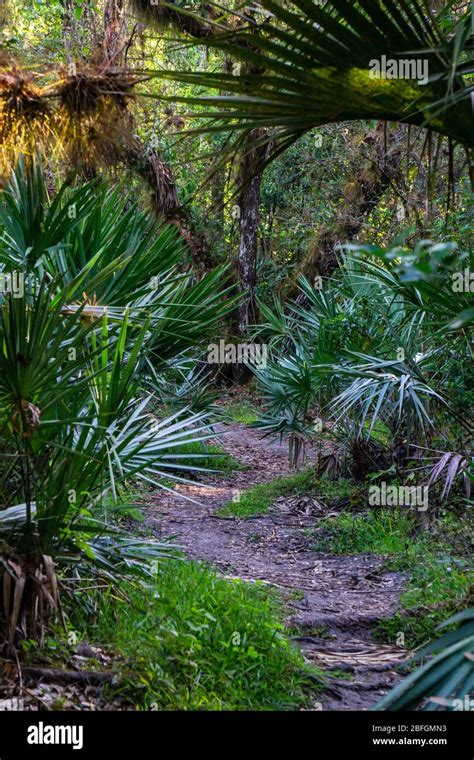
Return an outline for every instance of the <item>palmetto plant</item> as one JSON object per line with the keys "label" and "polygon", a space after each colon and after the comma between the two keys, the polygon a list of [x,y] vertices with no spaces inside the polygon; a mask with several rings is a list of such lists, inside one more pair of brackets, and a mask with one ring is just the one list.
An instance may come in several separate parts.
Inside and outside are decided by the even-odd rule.
{"label": "palmetto plant", "polygon": [[[421,444],[433,433],[441,416],[445,430],[452,428],[467,436],[472,424],[468,412],[451,394],[450,379],[455,367],[471,360],[471,348],[466,318],[459,319],[459,313],[467,314],[472,303],[472,293],[452,291],[451,274],[470,261],[468,254],[456,253],[451,244],[445,246],[426,243],[412,254],[399,245],[386,252],[374,246],[350,246],[340,270],[331,283],[320,290],[301,280],[307,306],[290,305],[286,316],[279,306],[275,311],[265,308],[266,321],[259,329],[274,348],[266,370],[254,370],[264,392],[267,412],[257,424],[269,434],[318,438],[323,431],[315,429],[314,421],[324,417],[329,423],[330,434],[338,438],[338,428],[355,445],[368,441],[384,429],[395,444],[402,442],[407,456],[411,444]],[[443,253],[445,262],[433,283],[425,260],[440,259]],[[454,463],[466,462],[469,456],[465,453],[450,457],[449,477],[453,476]],[[439,478],[447,461],[445,457],[433,468],[430,483]],[[424,273],[424,279],[407,275],[410,267]],[[459,476],[465,472],[465,466],[456,468]]]}
{"label": "palmetto plant", "polygon": [[[215,294],[223,274],[216,271],[193,286],[190,275],[178,270],[185,253],[169,230],[159,233],[146,216],[133,207],[127,209],[118,192],[93,185],[61,189],[52,200],[45,190],[41,169],[34,167],[30,170],[20,169],[3,195],[0,216],[0,252],[2,283],[15,272],[21,277],[22,289],[14,293],[3,287],[0,299],[0,445],[3,453],[0,473],[0,607],[7,623],[10,646],[17,632],[37,634],[47,611],[57,608],[56,562],[77,564],[87,559],[108,572],[146,572],[146,561],[169,552],[169,547],[125,538],[109,520],[109,506],[119,500],[122,485],[138,480],[166,488],[170,478],[183,479],[182,471],[193,469],[192,455],[187,455],[188,466],[176,461],[180,446],[212,435],[207,411],[193,412],[181,409],[166,419],[157,419],[150,411],[151,393],[144,390],[161,375],[177,373],[173,365],[185,358],[230,307]],[[149,283],[152,276],[158,278],[151,291]]]}

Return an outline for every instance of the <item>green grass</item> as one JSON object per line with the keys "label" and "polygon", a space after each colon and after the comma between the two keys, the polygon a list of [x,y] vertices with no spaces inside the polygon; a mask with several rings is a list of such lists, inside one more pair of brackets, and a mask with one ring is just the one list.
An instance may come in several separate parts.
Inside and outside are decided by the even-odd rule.
{"label": "green grass", "polygon": [[123,693],[138,709],[179,710],[295,710],[309,703],[309,681],[319,677],[315,669],[309,669],[298,650],[290,642],[283,623],[284,612],[276,593],[261,585],[221,579],[213,569],[201,564],[185,561],[167,561],[161,565],[156,581],[145,593],[142,586],[129,589],[127,601],[118,601],[112,593],[102,596],[99,614],[93,630],[88,632],[89,641],[105,642],[123,663],[120,668],[125,684]]}
{"label": "green grass", "polygon": [[232,403],[223,407],[224,412],[228,419],[233,422],[249,425],[257,421],[260,415],[259,411],[249,403],[245,402],[240,402],[236,403]]}
{"label": "green grass", "polygon": [[314,551],[335,554],[372,554],[384,556],[386,569],[394,571],[405,571],[410,573],[399,601],[399,612],[378,624],[375,635],[382,640],[395,643],[400,632],[404,634],[405,644],[408,648],[418,647],[434,636],[436,627],[457,610],[474,582],[474,572],[468,565],[465,556],[455,556],[457,550],[468,557],[469,548],[465,539],[472,534],[472,518],[466,517],[460,518],[448,513],[433,520],[429,530],[416,532],[412,514],[397,510],[382,509],[362,515],[343,513],[335,519],[321,520],[318,524],[313,545]]}
{"label": "green grass", "polygon": [[[226,473],[238,470],[246,470],[247,466],[240,463],[231,455],[221,449],[218,445],[209,442],[197,441],[182,444],[174,450],[176,457],[174,461],[176,465],[176,473],[190,480],[200,480],[207,475],[205,472],[199,471],[195,472],[185,469],[180,470],[179,465],[181,464],[187,467],[201,468],[205,470],[213,471],[219,473]],[[176,484],[172,478],[162,478],[161,482],[166,485],[172,487]]]}
{"label": "green grass", "polygon": [[396,555],[403,559],[405,556],[408,567],[412,555],[413,543],[412,533],[414,528],[412,520],[409,515],[398,510],[380,510],[369,512],[363,515],[342,512],[336,519],[326,518],[318,522],[317,530],[314,534],[313,549],[318,552],[337,554],[359,554],[368,553],[387,556]]}
{"label": "green grass", "polygon": [[435,636],[435,628],[461,608],[470,588],[474,583],[474,573],[465,561],[453,557],[429,554],[418,559],[412,570],[411,576],[399,601],[400,612],[378,624],[376,633],[378,638],[394,643],[399,632],[403,632],[406,646],[410,648],[421,646]]}
{"label": "green grass", "polygon": [[230,501],[218,510],[217,514],[221,516],[232,516],[242,518],[266,514],[276,499],[282,496],[288,496],[306,490],[314,481],[314,470],[305,470],[300,472],[262,484],[256,486],[241,493],[239,501]]}
{"label": "green grass", "polygon": [[244,518],[266,514],[275,501],[281,497],[288,497],[300,494],[314,495],[329,501],[348,495],[352,492],[353,486],[347,480],[333,481],[324,478],[316,479],[313,468],[308,468],[299,472],[258,485],[241,493],[239,501],[230,501],[218,510],[216,514],[222,516]]}
{"label": "green grass", "polygon": [[389,427],[381,420],[377,419],[373,424],[371,420],[364,420],[363,429],[369,434],[371,438],[381,443],[386,446],[390,445],[392,438],[392,433]]}

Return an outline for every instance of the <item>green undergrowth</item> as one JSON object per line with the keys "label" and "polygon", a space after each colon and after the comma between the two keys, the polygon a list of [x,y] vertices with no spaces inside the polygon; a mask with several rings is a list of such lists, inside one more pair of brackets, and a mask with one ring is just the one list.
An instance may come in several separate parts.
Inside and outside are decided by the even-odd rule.
{"label": "green undergrowth", "polygon": [[241,493],[239,500],[231,501],[225,504],[216,514],[225,517],[246,518],[266,514],[278,498],[296,496],[301,494],[318,497],[329,503],[335,499],[348,498],[354,489],[353,485],[347,480],[332,481],[325,478],[317,478],[313,468],[308,468],[299,472],[258,485]]}
{"label": "green undergrowth", "polygon": [[[313,546],[314,551],[335,554],[356,554],[367,553],[381,555],[395,555],[401,559],[406,558],[407,566],[414,549],[413,531],[414,527],[409,514],[399,510],[382,509],[364,514],[355,514],[348,512],[343,512],[335,518],[324,518],[318,521],[317,527],[313,532],[314,539]],[[421,538],[414,543],[419,544]]]}
{"label": "green undergrowth", "polygon": [[283,624],[284,611],[280,597],[266,586],[221,578],[212,568],[199,563],[178,560],[161,563],[156,579],[146,591],[140,586],[128,587],[126,600],[117,599],[113,592],[101,595],[99,613],[87,635],[95,642],[106,642],[107,648],[116,653],[120,662],[121,694],[138,709],[179,710],[295,710],[309,704],[314,691],[322,681],[317,670],[310,668],[290,640]]}
{"label": "green undergrowth", "polygon": [[382,640],[395,643],[402,632],[405,646],[411,649],[421,645],[434,635],[436,627],[453,613],[468,605],[474,582],[473,568],[469,566],[470,540],[472,533],[473,521],[470,513],[459,516],[445,512],[432,520],[427,530],[420,530],[411,512],[400,510],[380,509],[361,514],[342,513],[336,518],[326,518],[319,521],[316,529],[312,529],[313,549],[317,552],[344,555],[370,554],[384,557],[384,568],[388,571],[402,571],[408,576],[399,601],[399,611],[389,618],[381,621],[377,626],[376,635]]}
{"label": "green undergrowth", "polygon": [[376,630],[377,637],[384,641],[395,642],[400,632],[404,635],[405,646],[411,649],[421,646],[434,637],[436,628],[453,614],[473,603],[472,592],[474,581],[474,572],[466,560],[447,555],[428,555],[414,565],[408,581],[399,601],[399,611],[390,618],[380,621]]}
{"label": "green undergrowth", "polygon": [[249,425],[257,421],[260,415],[259,411],[251,402],[232,402],[222,407],[224,417],[231,422]]}

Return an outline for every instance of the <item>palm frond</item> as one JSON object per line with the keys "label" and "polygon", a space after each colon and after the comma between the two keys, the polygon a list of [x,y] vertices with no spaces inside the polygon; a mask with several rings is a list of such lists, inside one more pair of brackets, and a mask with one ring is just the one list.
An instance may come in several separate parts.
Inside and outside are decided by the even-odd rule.
{"label": "palm frond", "polygon": [[471,699],[474,680],[474,609],[468,609],[446,620],[440,628],[458,624],[455,630],[446,633],[437,640],[421,650],[409,664],[428,658],[426,662],[419,667],[392,690],[375,706],[374,710],[407,710],[419,707],[430,711],[443,709],[452,710],[470,709],[464,702]]}
{"label": "palm frond", "polygon": [[[222,50],[245,65],[242,75],[214,72],[153,72],[157,76],[227,93],[223,95],[207,94],[181,97],[182,101],[195,107],[195,117],[208,123],[196,128],[195,132],[236,131],[238,135],[232,149],[242,148],[242,134],[248,135],[253,129],[261,144],[266,141],[272,145],[268,160],[280,153],[307,131],[322,124],[358,119],[376,119],[425,125],[473,148],[471,96],[473,89],[469,74],[472,69],[472,52],[468,33],[471,15],[469,8],[451,29],[442,28],[422,0],[407,0],[397,4],[389,0],[375,0],[371,3],[329,0],[324,5],[298,0],[286,5],[270,0],[263,0],[255,5],[251,21],[227,32],[206,37],[206,46]],[[423,84],[413,78],[388,79],[370,76],[373,61],[380,61],[383,55],[398,62],[408,60],[425,65],[429,73],[428,81]],[[179,12],[180,7],[165,5]]]}

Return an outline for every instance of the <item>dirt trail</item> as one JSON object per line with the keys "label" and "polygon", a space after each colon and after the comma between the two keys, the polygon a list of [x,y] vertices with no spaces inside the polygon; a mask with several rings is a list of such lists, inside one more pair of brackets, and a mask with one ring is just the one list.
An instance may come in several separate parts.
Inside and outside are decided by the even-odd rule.
{"label": "dirt trail", "polygon": [[299,629],[295,639],[308,659],[337,674],[329,682],[329,688],[321,699],[322,710],[368,710],[400,677],[394,670],[396,664],[407,657],[407,652],[399,648],[379,644],[372,639],[371,632],[376,622],[394,612],[403,583],[402,575],[383,571],[381,559],[371,556],[335,556],[314,553],[304,529],[315,526],[318,516],[305,505],[299,511],[297,500],[293,507],[279,504],[266,516],[242,520],[219,518],[213,514],[223,504],[231,499],[234,493],[290,473],[286,446],[262,440],[257,432],[240,425],[228,426],[220,444],[249,469],[205,478],[205,487],[181,485],[179,491],[201,501],[199,506],[172,494],[150,494],[146,503],[147,522],[160,537],[172,535],[190,557],[211,562],[225,575],[251,580],[257,579],[282,587],[292,611],[288,624]]}

